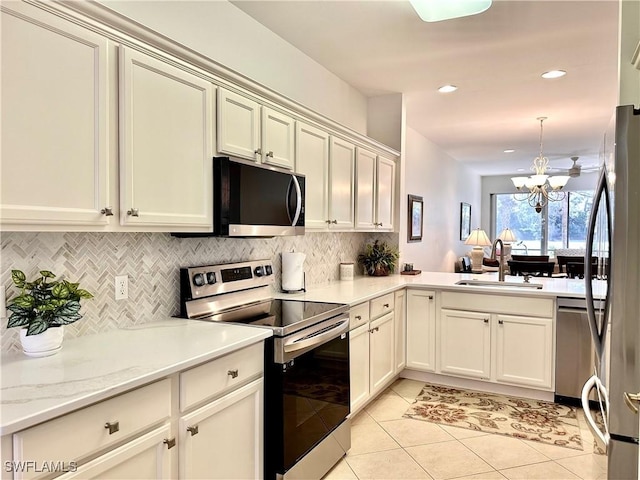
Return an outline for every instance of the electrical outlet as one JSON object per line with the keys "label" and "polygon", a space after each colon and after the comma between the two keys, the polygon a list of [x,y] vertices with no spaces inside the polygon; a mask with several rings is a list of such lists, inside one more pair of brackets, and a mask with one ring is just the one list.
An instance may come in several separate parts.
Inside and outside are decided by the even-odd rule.
{"label": "electrical outlet", "polygon": [[117,300],[128,299],[128,275],[123,275],[121,276],[115,276],[115,299]]}

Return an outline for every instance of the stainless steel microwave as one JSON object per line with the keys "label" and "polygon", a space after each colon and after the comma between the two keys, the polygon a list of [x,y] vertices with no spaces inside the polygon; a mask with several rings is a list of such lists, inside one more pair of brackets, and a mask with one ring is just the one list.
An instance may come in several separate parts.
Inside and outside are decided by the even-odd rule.
{"label": "stainless steel microwave", "polygon": [[291,235],[303,235],[305,231],[305,176],[280,169],[256,164],[250,161],[231,157],[213,157],[213,231],[209,233],[174,233],[175,236],[184,237],[222,236],[235,237],[267,237]]}

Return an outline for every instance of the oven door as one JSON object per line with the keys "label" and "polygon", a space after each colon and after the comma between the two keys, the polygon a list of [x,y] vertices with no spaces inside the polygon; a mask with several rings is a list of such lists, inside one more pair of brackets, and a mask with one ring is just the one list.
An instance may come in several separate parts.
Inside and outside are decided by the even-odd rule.
{"label": "oven door", "polygon": [[267,432],[265,443],[268,449],[270,443],[274,450],[266,454],[276,460],[275,472],[282,475],[290,469],[346,419],[350,409],[349,382],[349,355],[348,316],[341,315],[287,337],[274,339],[275,356],[280,362],[275,361],[272,365],[268,403],[275,407],[272,411],[266,410]]}

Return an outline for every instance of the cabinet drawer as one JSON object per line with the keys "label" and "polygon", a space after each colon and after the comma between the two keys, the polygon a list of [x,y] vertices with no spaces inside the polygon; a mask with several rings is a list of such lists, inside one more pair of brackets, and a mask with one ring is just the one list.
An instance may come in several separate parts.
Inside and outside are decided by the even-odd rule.
{"label": "cabinet drawer", "polygon": [[369,304],[370,303],[366,302],[355,306],[351,308],[349,312],[350,322],[350,330],[352,330],[368,322],[369,322]]}
{"label": "cabinet drawer", "polygon": [[370,319],[372,320],[392,311],[393,311],[394,307],[394,293],[390,293],[385,295],[381,296],[370,301]]}
{"label": "cabinet drawer", "polygon": [[520,315],[524,313],[531,316],[551,318],[554,313],[554,299],[524,296],[516,296],[463,293],[443,291],[441,295],[441,307],[450,309],[513,314]]}
{"label": "cabinet drawer", "polygon": [[[123,440],[153,425],[164,421],[171,416],[171,379],[166,379],[115,397],[20,432],[13,435],[14,461],[34,461],[38,462],[58,460],[68,462],[83,458],[115,443]],[[39,474],[31,469],[23,472],[15,471],[15,478],[34,478]],[[107,424],[112,425],[112,434]]]}
{"label": "cabinet drawer", "polygon": [[263,354],[264,350],[263,341],[189,370],[180,374],[180,411],[184,411],[197,404],[214,397],[225,391],[235,388],[258,376],[262,375],[264,361]]}

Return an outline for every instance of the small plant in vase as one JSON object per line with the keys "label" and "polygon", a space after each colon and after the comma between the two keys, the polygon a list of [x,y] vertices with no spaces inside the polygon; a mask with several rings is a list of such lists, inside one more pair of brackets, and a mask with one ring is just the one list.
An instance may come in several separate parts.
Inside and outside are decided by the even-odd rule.
{"label": "small plant in vase", "polygon": [[33,281],[27,283],[25,274],[19,270],[12,270],[12,282],[21,290],[20,294],[10,300],[7,309],[12,312],[9,318],[7,327],[22,327],[20,335],[24,350],[27,355],[36,356],[50,355],[58,351],[62,342],[63,334],[62,326],[79,321],[83,317],[80,313],[80,300],[94,297],[91,293],[79,287],[79,283],[72,283],[66,280],[57,281],[55,274],[46,270],[40,271],[40,276]]}
{"label": "small plant in vase", "polygon": [[369,244],[365,245],[365,251],[358,256],[358,262],[363,265],[367,274],[373,276],[385,276],[394,272],[399,255],[397,247],[390,246],[385,242],[380,243],[377,239],[373,244]]}

